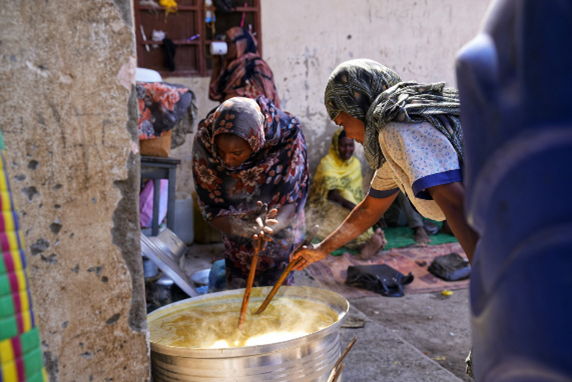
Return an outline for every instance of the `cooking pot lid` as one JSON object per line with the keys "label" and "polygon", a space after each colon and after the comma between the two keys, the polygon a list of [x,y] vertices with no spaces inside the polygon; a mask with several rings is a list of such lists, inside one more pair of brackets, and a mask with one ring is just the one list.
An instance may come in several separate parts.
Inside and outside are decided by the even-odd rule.
{"label": "cooking pot lid", "polygon": [[195,297],[199,295],[192,286],[190,281],[171,254],[170,251],[165,251],[165,246],[159,243],[159,237],[148,237],[141,233],[140,241],[142,254],[150,259],[169,277],[186,293],[191,297]]}

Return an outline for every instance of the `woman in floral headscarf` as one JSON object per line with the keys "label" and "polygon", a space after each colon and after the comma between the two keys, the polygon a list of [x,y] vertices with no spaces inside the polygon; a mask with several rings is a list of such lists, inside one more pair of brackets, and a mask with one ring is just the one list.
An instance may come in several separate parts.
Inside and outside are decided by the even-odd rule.
{"label": "woman in floral headscarf", "polygon": [[225,259],[227,288],[231,289],[245,287],[253,253],[252,240],[254,221],[260,211],[256,201],[261,201],[278,210],[278,225],[274,226],[272,240],[261,253],[256,272],[255,285],[273,285],[288,263],[292,252],[302,242],[304,229],[304,209],[308,188],[308,175],[305,140],[298,119],[275,107],[273,103],[262,96],[255,99],[235,97],[224,102],[201,122],[194,142],[193,173],[201,211],[206,220],[223,233],[225,248]]}
{"label": "woman in floral headscarf", "polygon": [[421,214],[434,220],[446,220],[469,258],[471,260],[478,236],[467,223],[464,211],[464,189],[461,170],[463,161],[462,132],[459,114],[459,102],[457,90],[445,87],[444,83],[424,84],[413,82],[403,82],[395,72],[375,61],[364,59],[345,61],[337,67],[330,76],[325,93],[325,105],[331,119],[344,128],[348,136],[363,144],[367,161],[376,170],[369,193],[352,211],[345,221],[323,241],[312,249],[303,249],[293,257],[303,259],[298,269],[302,269],[310,263],[323,259],[331,252],[353,239],[377,222],[395,199],[399,190],[403,191]]}
{"label": "woman in floral headscarf", "polygon": [[251,98],[263,95],[271,101],[279,109],[280,103],[271,69],[258,53],[256,40],[248,30],[238,27],[233,27],[226,32],[226,38],[228,45],[228,51],[222,63],[222,56],[215,56],[209,91],[209,99],[222,102],[227,99],[237,96]]}

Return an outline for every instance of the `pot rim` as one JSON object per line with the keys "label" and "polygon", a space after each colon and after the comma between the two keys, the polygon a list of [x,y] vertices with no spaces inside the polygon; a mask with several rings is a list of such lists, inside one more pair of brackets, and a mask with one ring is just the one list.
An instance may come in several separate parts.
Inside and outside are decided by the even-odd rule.
{"label": "pot rim", "polygon": [[[205,348],[186,348],[176,347],[154,343],[150,341],[152,352],[173,356],[193,358],[229,358],[270,353],[292,347],[299,347],[307,343],[313,342],[332,333],[340,327],[350,308],[350,303],[345,297],[335,292],[325,289],[306,286],[283,286],[275,297],[303,297],[325,303],[338,313],[338,320],[330,325],[310,334],[289,340],[260,345],[238,347],[209,349]],[[169,310],[178,305],[199,303],[202,301],[236,295],[241,298],[245,289],[235,289],[186,299],[162,307],[146,315],[148,321],[161,316],[161,312]],[[254,301],[261,302],[272,287],[254,287],[252,291],[250,303]],[[326,297],[323,301],[318,297]],[[260,295],[253,297],[255,293]]]}

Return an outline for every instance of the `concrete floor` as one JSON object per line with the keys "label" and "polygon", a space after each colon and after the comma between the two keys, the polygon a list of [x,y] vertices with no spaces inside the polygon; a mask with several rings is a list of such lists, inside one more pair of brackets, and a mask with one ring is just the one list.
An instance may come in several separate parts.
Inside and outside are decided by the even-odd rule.
{"label": "concrete floor", "polygon": [[[446,297],[438,293],[413,294],[398,298],[390,298],[381,296],[350,299],[351,309],[346,322],[353,323],[363,321],[364,325],[360,328],[342,328],[340,334],[343,348],[356,336],[358,341],[346,359],[343,377],[344,381],[358,382],[385,381],[421,382],[472,381],[464,373],[464,360],[470,348],[470,334],[467,290],[456,290],[452,296]],[[182,264],[187,274],[209,267],[212,261],[222,258],[223,248],[221,244],[212,245],[192,245]],[[304,272],[296,272],[294,284],[320,287],[320,283]]]}

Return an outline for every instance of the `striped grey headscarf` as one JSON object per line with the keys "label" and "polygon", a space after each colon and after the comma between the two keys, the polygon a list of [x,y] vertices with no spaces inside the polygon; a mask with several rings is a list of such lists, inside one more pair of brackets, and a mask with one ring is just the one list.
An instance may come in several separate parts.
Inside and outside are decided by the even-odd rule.
{"label": "striped grey headscarf", "polygon": [[331,74],[326,87],[324,100],[327,111],[332,121],[341,112],[346,112],[351,116],[364,122],[365,128],[364,150],[367,162],[373,168],[377,170],[385,161],[378,142],[379,131],[389,122],[402,122],[417,123],[425,121],[431,124],[449,140],[457,153],[461,165],[463,161],[462,131],[460,119],[460,104],[457,90],[445,87],[445,83],[423,84],[412,82],[402,82],[399,76],[392,70],[375,61],[367,59],[353,59],[340,64]]}

